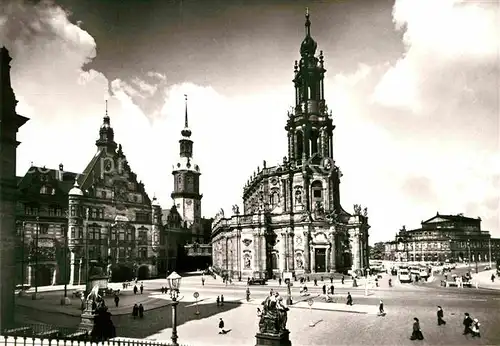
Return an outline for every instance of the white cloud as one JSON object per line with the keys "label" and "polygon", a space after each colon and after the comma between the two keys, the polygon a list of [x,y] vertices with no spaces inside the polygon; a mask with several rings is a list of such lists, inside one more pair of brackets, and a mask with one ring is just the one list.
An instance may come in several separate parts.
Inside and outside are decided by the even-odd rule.
{"label": "white cloud", "polygon": [[[189,121],[193,134],[195,160],[202,170],[203,215],[213,216],[221,207],[228,211],[233,203],[240,203],[243,184],[264,159],[269,167],[280,162],[288,151],[285,129],[286,113],[293,101],[293,85],[286,79],[281,88],[267,89],[264,85],[258,94],[229,97],[212,88],[186,83],[167,87],[165,76],[158,72],[149,72],[130,81],[116,80],[110,82],[99,71],[82,72],[82,66],[96,55],[95,41],[88,33],[68,21],[66,13],[57,7],[10,5],[8,17],[0,17],[0,43],[6,44],[14,56],[12,73],[14,88],[19,101],[18,111],[32,119],[20,130],[18,174],[24,174],[31,161],[54,168],[62,161],[68,170],[81,171],[93,155],[110,83],[113,96],[108,103],[116,140],[122,144],[130,164],[151,195],[156,194],[165,208],[172,204],[170,194],[173,188],[172,168],[179,154],[178,142],[184,123],[184,93],[189,97]],[[481,101],[490,90],[470,81],[467,76],[441,82],[450,86],[436,96],[436,88],[441,88],[439,73],[458,65],[461,69],[465,65],[483,66],[491,57],[494,33],[490,22],[491,14],[476,6],[455,8],[449,2],[441,1],[434,17],[423,10],[429,1],[397,1],[394,10],[395,21],[406,26],[405,40],[407,52],[382,79],[370,99],[373,89],[370,83],[377,77],[380,67],[363,65],[352,75],[329,75],[326,84],[327,102],[334,115],[335,131],[334,155],[344,174],[341,186],[342,203],[347,211],[356,202],[368,207],[373,241],[390,238],[402,224],[417,226],[420,220],[434,215],[435,211],[481,216],[487,228],[498,232],[498,206],[494,198],[500,187],[499,156],[493,156],[490,147],[478,153],[477,146],[447,142],[448,134],[444,132],[434,138],[409,138],[391,129],[381,115],[395,107],[410,109],[422,119],[428,111],[437,122],[444,103],[452,115],[457,109],[471,107],[452,103],[467,87],[474,97],[465,100],[484,113]],[[486,38],[480,43],[466,37],[462,44],[458,38],[464,34],[462,26]],[[379,109],[378,102],[392,108]],[[458,19],[467,21],[458,27]],[[450,43],[443,39],[448,34]],[[395,121],[405,123],[403,118]]]}

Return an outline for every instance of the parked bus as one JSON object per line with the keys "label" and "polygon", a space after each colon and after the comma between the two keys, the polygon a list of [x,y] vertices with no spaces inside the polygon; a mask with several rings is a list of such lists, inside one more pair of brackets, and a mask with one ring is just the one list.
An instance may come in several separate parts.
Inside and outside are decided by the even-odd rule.
{"label": "parked bus", "polygon": [[408,269],[405,268],[405,269],[400,268],[398,272],[398,280],[402,283],[408,283],[412,282],[411,275]]}

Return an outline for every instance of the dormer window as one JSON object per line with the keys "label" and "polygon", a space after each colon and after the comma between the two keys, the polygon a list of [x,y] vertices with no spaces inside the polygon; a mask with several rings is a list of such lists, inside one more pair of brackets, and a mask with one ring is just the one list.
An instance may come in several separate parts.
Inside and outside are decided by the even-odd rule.
{"label": "dormer window", "polygon": [[50,187],[46,185],[43,185],[40,190],[40,194],[54,194],[53,189]]}

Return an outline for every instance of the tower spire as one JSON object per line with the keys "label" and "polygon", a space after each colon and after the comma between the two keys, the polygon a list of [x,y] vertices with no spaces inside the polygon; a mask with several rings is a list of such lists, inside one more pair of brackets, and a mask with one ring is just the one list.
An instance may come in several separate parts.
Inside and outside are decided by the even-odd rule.
{"label": "tower spire", "polygon": [[181,132],[181,136],[189,138],[191,135],[191,131],[188,126],[188,114],[187,103],[188,97],[187,99],[187,94],[184,94],[185,100],[185,126],[183,130]]}
{"label": "tower spire", "polygon": [[306,6],[306,11],[305,16],[306,20],[305,25],[306,38],[308,36],[310,36],[310,29],[311,23],[309,18],[310,16],[309,12],[309,8],[307,7]]}
{"label": "tower spire", "polygon": [[108,117],[108,100],[105,100],[105,116]]}
{"label": "tower spire", "polygon": [[185,128],[188,128],[188,106],[187,108],[188,104],[187,103],[188,99],[187,94],[184,94],[185,100]]}

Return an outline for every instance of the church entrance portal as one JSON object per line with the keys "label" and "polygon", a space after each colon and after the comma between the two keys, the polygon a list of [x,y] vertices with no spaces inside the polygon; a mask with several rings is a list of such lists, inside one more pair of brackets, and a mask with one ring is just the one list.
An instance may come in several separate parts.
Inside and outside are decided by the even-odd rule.
{"label": "church entrance portal", "polygon": [[316,248],[315,251],[315,272],[325,272],[326,270],[326,249],[324,248]]}

